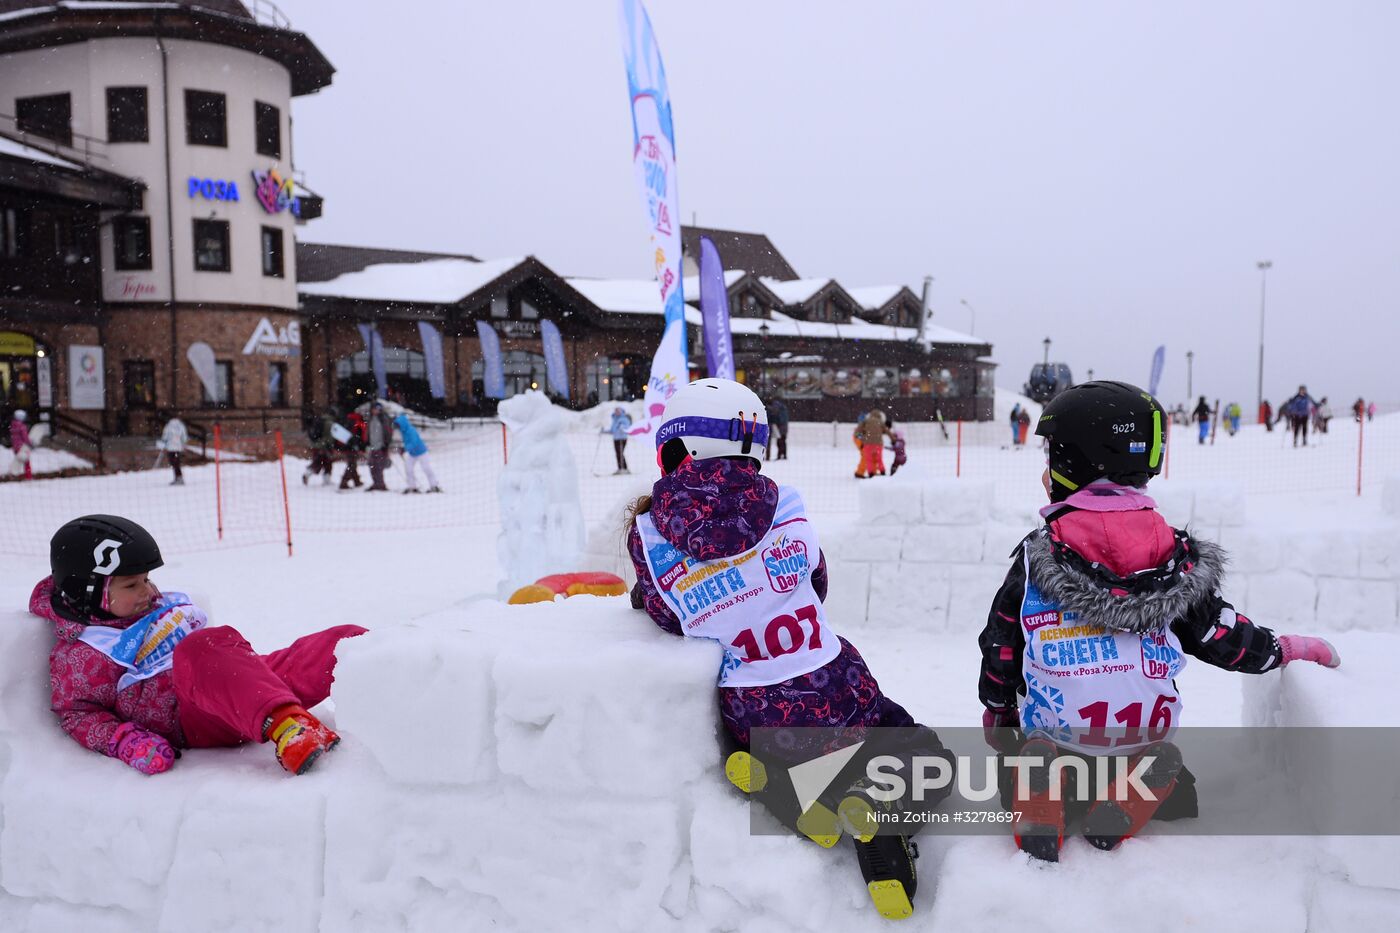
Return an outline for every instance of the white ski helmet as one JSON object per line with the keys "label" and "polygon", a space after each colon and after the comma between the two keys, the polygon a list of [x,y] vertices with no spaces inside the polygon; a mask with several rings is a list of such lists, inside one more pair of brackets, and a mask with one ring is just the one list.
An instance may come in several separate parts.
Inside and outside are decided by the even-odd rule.
{"label": "white ski helmet", "polygon": [[13,418],[18,421],[23,422],[27,421],[27,412],[22,409],[16,409],[13,413]]}
{"label": "white ski helmet", "polygon": [[705,378],[691,383],[678,390],[666,404],[662,425],[655,436],[659,460],[663,446],[674,440],[682,441],[690,457],[697,460],[719,457],[751,457],[757,461],[768,440],[768,417],[763,403],[751,389],[735,381],[717,378]]}

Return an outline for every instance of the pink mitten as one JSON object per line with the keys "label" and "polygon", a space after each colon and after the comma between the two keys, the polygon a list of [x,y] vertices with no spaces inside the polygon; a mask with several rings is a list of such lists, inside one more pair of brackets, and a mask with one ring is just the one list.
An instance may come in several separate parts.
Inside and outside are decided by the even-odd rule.
{"label": "pink mitten", "polygon": [[131,723],[123,723],[113,734],[109,746],[113,755],[143,774],[152,775],[169,770],[173,765],[175,758],[174,750],[168,741],[159,735],[139,729]]}
{"label": "pink mitten", "polygon": [[1019,725],[1018,711],[1014,709],[999,710],[985,709],[982,718],[985,742],[992,748],[997,751],[1001,750],[1000,736],[997,730],[1003,730],[1013,728]]}
{"label": "pink mitten", "polygon": [[1290,635],[1283,635],[1278,638],[1281,648],[1283,665],[1300,660],[1317,663],[1329,668],[1337,668],[1340,664],[1340,656],[1334,647],[1324,639],[1310,636]]}

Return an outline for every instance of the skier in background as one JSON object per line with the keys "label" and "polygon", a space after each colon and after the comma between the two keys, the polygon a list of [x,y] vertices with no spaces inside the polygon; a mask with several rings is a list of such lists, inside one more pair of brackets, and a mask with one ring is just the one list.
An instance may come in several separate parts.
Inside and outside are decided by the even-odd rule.
{"label": "skier in background", "polygon": [[[207,627],[206,615],[182,593],[162,593],[148,575],[164,564],[157,542],[141,525],[116,515],[88,515],[61,526],[51,541],[51,574],[34,586],[28,610],[54,624],[57,639],[49,659],[51,705],[63,730],[83,747],[115,758],[147,776],[173,768],[176,748],[229,747],[249,742],[273,741],[276,757],[285,770],[300,775],[340,741],[337,735],[306,710],[329,696],[339,641],[367,631],[356,625],[339,625],[302,638],[269,655],[257,655],[240,633],[229,626]],[[126,638],[127,631],[145,627],[142,639]]]}
{"label": "skier in background", "polygon": [[1266,399],[1260,403],[1258,415],[1259,423],[1263,424],[1268,432],[1272,432],[1273,428],[1273,412],[1271,404]]}
{"label": "skier in background", "polygon": [[1373,401],[1369,403],[1367,410],[1367,420],[1372,422],[1377,412],[1377,404]]}
{"label": "skier in background", "polygon": [[861,451],[861,460],[855,474],[856,478],[866,478],[886,475],[883,455],[885,438],[889,433],[884,412],[878,409],[873,409],[858,424],[855,435],[856,441]]}
{"label": "skier in background", "polygon": [[311,460],[302,475],[303,485],[307,484],[312,475],[322,475],[322,485],[328,485],[332,482],[334,439],[334,428],[337,422],[335,407],[328,407],[319,417],[314,415],[307,426],[307,434],[311,447]]}
{"label": "skier in background", "polygon": [[1307,447],[1308,426],[1317,403],[1307,393],[1306,386],[1300,385],[1297,393],[1281,406],[1281,412],[1287,416],[1293,435],[1293,445],[1296,449],[1301,434],[1303,446]]}
{"label": "skier in background", "polygon": [[188,441],[188,431],[182,420],[172,413],[163,413],[167,418],[158,443],[173,472],[172,486],[183,485],[182,467],[182,457]]}
{"label": "skier in background", "polygon": [[1225,417],[1228,434],[1233,437],[1238,431],[1242,413],[1240,405],[1236,402],[1229,402],[1226,408]]}
{"label": "skier in background", "polygon": [[385,481],[385,474],[390,462],[389,450],[392,442],[393,424],[380,402],[377,398],[370,405],[369,416],[366,420],[367,432],[368,465],[371,476],[371,484],[365,491],[388,491]]}
{"label": "skier in background", "polygon": [[[1020,812],[1017,846],[1037,858],[1056,862],[1068,820],[1082,816],[1084,837],[1097,848],[1112,849],[1141,830],[1150,818],[1175,819],[1197,815],[1194,781],[1171,737],[1180,720],[1176,680],[1189,655],[1225,670],[1258,674],[1301,660],[1337,668],[1338,652],[1323,638],[1277,634],[1253,623],[1220,596],[1227,555],[1220,547],[1167,525],[1144,487],[1163,467],[1162,407],[1141,389],[1121,382],[1096,381],[1071,387],[1046,406],[1036,432],[1049,440],[1049,462],[1042,481],[1051,503],[1040,510],[1045,523],[1023,539],[979,638],[982,660],[979,691],[988,743],[1001,752],[1039,758],[1023,787],[1004,781],[1002,801]],[[1049,783],[1074,769],[1049,770],[1055,756],[1072,755],[1088,760],[1090,774],[1102,773],[1093,760],[1111,746],[1113,755],[1132,754],[1130,770],[1150,755],[1140,780],[1152,794],[1144,798],[1119,774],[1112,794],[1086,795]]]}
{"label": "skier in background", "polygon": [[17,408],[13,413],[9,428],[10,444],[13,454],[13,458],[7,471],[12,475],[22,475],[25,480],[32,479],[32,449],[27,423],[27,411]]}
{"label": "skier in background", "polygon": [[1022,408],[1018,401],[1013,407],[1009,415],[1009,422],[1010,424],[1012,447],[1021,445],[1020,425],[1020,416]]}
{"label": "skier in background", "polygon": [[419,433],[410,422],[406,412],[401,411],[394,419],[393,423],[399,431],[405,456],[406,476],[406,487],[403,494],[416,494],[420,492],[417,486],[415,468],[421,465],[429,484],[428,493],[438,493],[442,492],[432,467],[427,445]]}
{"label": "skier in background", "polygon": [[613,442],[616,464],[616,469],[614,475],[626,474],[630,472],[625,457],[625,450],[632,425],[632,420],[624,408],[618,405],[613,411],[610,425],[601,431],[610,435]]}
{"label": "skier in background", "polygon": [[1021,407],[1017,419],[1017,441],[1020,446],[1024,447],[1026,443],[1031,419],[1028,409]]}
{"label": "skier in background", "polygon": [[1361,423],[1364,417],[1365,411],[1365,400],[1359,396],[1352,408],[1354,419],[1357,423]]}
{"label": "skier in background", "polygon": [[[638,577],[633,599],[662,629],[676,635],[714,639],[725,649],[718,686],[721,717],[734,750],[726,761],[726,776],[743,791],[755,793],[785,822],[827,848],[838,843],[842,831],[849,833],[876,907],[886,917],[908,917],[916,887],[915,850],[899,833],[870,828],[873,813],[887,807],[868,796],[868,784],[832,780],[836,800],[818,801],[800,814],[791,790],[787,769],[759,759],[750,749],[752,729],[764,727],[823,727],[817,743],[838,742],[855,730],[871,744],[881,740],[869,727],[904,726],[887,732],[913,738],[899,748],[907,768],[909,754],[937,755],[954,764],[933,732],[917,725],[910,713],[883,694],[858,651],[834,630],[823,609],[828,579],[825,558],[799,492],[762,476],[760,457],[768,436],[767,417],[760,399],[745,386],[728,380],[704,379],[684,387],[667,403],[666,420],[655,436],[662,475],[630,512],[628,549]],[[823,745],[799,751],[804,761],[840,748]],[[932,808],[947,791],[920,805]],[[775,633],[783,627],[786,644]]]}
{"label": "skier in background", "polygon": [[1324,434],[1328,432],[1328,424],[1333,416],[1328,402],[1328,398],[1325,396],[1320,399],[1314,412],[1314,426],[1317,433]]}
{"label": "skier in background", "polygon": [[894,458],[890,468],[890,476],[894,476],[899,468],[908,461],[905,435],[895,428],[894,418],[890,418],[888,425],[891,442],[891,448],[894,454]]}
{"label": "skier in background", "polygon": [[787,438],[790,421],[789,411],[784,401],[780,398],[774,398],[767,406],[772,432],[765,453],[765,459],[769,459],[773,447],[776,446],[777,453],[776,460],[787,460]]}
{"label": "skier in background", "polygon": [[346,466],[339,485],[339,490],[345,490],[353,486],[358,488],[364,485],[358,469],[359,454],[364,448],[368,438],[368,429],[364,419],[356,410],[351,410],[346,417],[345,426],[350,436],[344,443],[346,459]]}
{"label": "skier in background", "polygon": [[1201,396],[1196,407],[1192,413],[1199,426],[1198,435],[1198,444],[1204,445],[1210,430],[1211,410],[1206,400],[1205,396]]}

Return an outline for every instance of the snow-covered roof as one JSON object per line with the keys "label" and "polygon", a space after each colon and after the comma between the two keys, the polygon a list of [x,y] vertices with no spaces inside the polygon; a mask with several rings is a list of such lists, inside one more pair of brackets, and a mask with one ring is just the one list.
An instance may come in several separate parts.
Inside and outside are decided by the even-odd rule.
{"label": "snow-covered roof", "polygon": [[[614,313],[659,315],[663,313],[659,289],[655,280],[632,280],[568,278],[566,282],[602,310]],[[682,288],[687,304],[699,304],[699,283],[697,275],[683,278]],[[725,270],[724,279],[726,289],[730,288],[747,274],[744,270]]]}
{"label": "snow-covered roof", "polygon": [[899,285],[877,285],[864,287],[847,289],[848,294],[852,296],[865,311],[875,311],[884,307],[894,299],[905,286]]}
{"label": "snow-covered roof", "polygon": [[298,290],[304,294],[355,299],[446,304],[456,302],[516,268],[526,261],[524,257],[482,261],[451,258],[412,263],[380,263],[326,281],[300,284]]}
{"label": "snow-covered roof", "polygon": [[15,156],[50,165],[81,171],[85,170],[85,166],[78,162],[35,148],[8,136],[0,135],[0,154]]}
{"label": "snow-covered roof", "polygon": [[786,281],[768,277],[762,277],[761,281],[767,287],[786,305],[799,305],[807,301],[824,288],[835,281],[829,278],[823,279],[801,279]]}

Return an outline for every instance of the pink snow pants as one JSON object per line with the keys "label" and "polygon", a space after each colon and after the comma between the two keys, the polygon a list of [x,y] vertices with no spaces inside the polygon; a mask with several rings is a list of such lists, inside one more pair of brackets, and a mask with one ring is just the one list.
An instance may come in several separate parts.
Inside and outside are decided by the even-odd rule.
{"label": "pink snow pants", "polygon": [[226,626],[209,627],[188,635],[174,651],[172,670],[180,720],[189,748],[226,747],[263,739],[263,722],[276,708],[293,703],[308,709],[327,698],[334,678],[335,650],[340,639],[364,634],[368,629],[354,625],[340,625],[299,638],[286,648],[259,656],[236,629]]}

